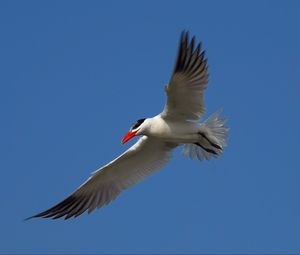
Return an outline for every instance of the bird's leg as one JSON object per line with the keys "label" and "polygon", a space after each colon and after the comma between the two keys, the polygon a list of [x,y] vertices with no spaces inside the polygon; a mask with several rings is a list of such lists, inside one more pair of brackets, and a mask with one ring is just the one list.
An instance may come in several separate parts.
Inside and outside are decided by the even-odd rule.
{"label": "bird's leg", "polygon": [[209,153],[211,153],[217,155],[218,155],[218,153],[211,149],[206,148],[199,143],[193,143],[198,146],[199,146],[204,150]]}
{"label": "bird's leg", "polygon": [[198,134],[202,136],[210,145],[220,150],[222,150],[222,147],[215,143],[214,143],[209,139],[207,138],[209,137],[205,136],[207,135],[201,132],[198,132]]}

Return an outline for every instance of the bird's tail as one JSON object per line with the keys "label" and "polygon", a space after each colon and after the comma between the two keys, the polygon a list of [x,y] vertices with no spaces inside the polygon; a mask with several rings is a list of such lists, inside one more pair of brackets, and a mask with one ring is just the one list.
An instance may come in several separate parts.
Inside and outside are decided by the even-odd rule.
{"label": "bird's tail", "polygon": [[226,146],[227,132],[229,128],[225,126],[225,121],[226,123],[227,118],[221,118],[220,115],[222,111],[221,109],[213,114],[204,122],[200,125],[199,134],[200,137],[198,142],[194,144],[185,144],[183,148],[182,154],[184,155],[189,154],[190,159],[196,157],[200,160],[208,160],[214,157],[221,155],[225,146]]}

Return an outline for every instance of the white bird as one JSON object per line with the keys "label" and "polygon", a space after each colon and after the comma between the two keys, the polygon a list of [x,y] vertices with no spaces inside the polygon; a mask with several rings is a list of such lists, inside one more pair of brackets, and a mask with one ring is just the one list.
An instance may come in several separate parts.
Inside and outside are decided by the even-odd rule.
{"label": "white bird", "polygon": [[199,119],[205,112],[203,94],[208,82],[208,70],[205,52],[201,50],[201,42],[195,48],[195,36],[190,41],[188,32],[183,31],[180,40],[176,64],[169,84],[164,87],[167,95],[167,101],[163,111],[159,114],[151,118],[139,119],[124,136],[122,140],[123,144],[136,136],[141,136],[139,140],[130,148],[121,155],[106,165],[93,172],[91,176],[68,197],[56,205],[47,210],[35,215],[29,218],[41,217],[64,218],[76,217],[87,211],[92,212],[95,208],[99,208],[115,199],[121,192],[157,170],[170,160],[172,151],[178,146],[183,145],[183,154],[189,154],[191,159],[195,157],[208,160],[221,154],[226,142],[228,128],[224,126],[225,120],[219,117],[220,111],[215,113],[204,122],[199,123]]}

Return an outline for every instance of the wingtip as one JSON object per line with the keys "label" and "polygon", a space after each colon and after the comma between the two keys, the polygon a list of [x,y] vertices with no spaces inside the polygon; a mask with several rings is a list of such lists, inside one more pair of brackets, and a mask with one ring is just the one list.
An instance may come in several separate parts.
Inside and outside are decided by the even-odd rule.
{"label": "wingtip", "polygon": [[25,221],[23,222],[30,220],[34,218],[36,218],[36,216],[31,216],[29,217],[28,217],[22,220]]}
{"label": "wingtip", "polygon": [[183,29],[181,33],[183,35],[189,34],[189,30],[187,29]]}
{"label": "wingtip", "polygon": [[188,43],[189,39],[189,31],[184,29],[185,30],[182,30],[180,38],[180,42],[182,43],[186,43],[184,42]]}
{"label": "wingtip", "polygon": [[26,218],[22,221],[26,221],[36,218],[43,218],[48,217],[42,214],[43,213],[39,213],[37,214],[36,214],[32,216]]}

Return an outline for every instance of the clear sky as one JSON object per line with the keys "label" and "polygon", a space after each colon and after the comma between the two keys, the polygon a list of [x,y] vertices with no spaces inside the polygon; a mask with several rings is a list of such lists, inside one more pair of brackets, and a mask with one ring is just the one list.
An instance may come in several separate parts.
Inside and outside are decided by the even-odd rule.
{"label": "clear sky", "polygon": [[[79,1],[0,1],[0,43],[1,183],[0,253],[116,253],[169,252],[209,253],[300,252],[300,166],[299,162],[300,56],[300,1]],[[113,203],[88,215],[66,221],[62,220],[37,219],[24,222],[23,219],[45,209],[64,198],[88,177],[91,172],[111,160],[133,144],[120,145],[121,138],[133,122],[140,118],[155,115],[162,110],[165,100],[163,86],[167,83],[173,68],[180,32],[186,28],[201,41],[207,53],[210,69],[210,82],[205,96],[208,115],[222,107],[229,117],[230,137],[224,154],[216,160],[201,162],[182,157],[179,149],[175,151],[172,161],[160,171],[120,195]]]}

